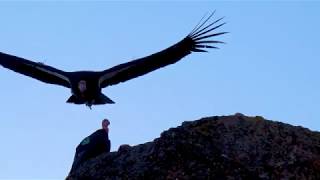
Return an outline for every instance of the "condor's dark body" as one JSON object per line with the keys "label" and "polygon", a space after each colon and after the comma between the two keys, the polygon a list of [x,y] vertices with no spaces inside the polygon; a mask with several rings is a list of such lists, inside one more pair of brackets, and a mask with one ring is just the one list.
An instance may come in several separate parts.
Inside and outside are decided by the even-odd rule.
{"label": "condor's dark body", "polygon": [[[77,71],[75,72],[67,73],[67,77],[68,76],[70,80],[71,90],[72,94],[67,101],[68,103],[81,104],[85,104],[89,106],[89,107],[94,104],[94,105],[105,104],[113,104],[114,102],[109,98],[102,93],[101,92],[102,89],[99,82],[99,77],[100,77],[102,73],[101,72],[85,71]],[[85,92],[81,93],[78,88],[78,82],[83,81],[87,82],[87,89]]]}
{"label": "condor's dark body", "polygon": [[214,33],[212,32],[226,23],[223,23],[216,25],[222,18],[219,19],[208,24],[208,22],[214,13],[212,13],[209,17],[198,24],[187,36],[177,43],[161,51],[148,56],[127,62],[102,71],[86,71],[66,72],[44,64],[32,61],[16,56],[3,53],[0,52],[0,65],[11,70],[47,83],[63,86],[71,89],[72,96],[68,98],[67,102],[77,104],[85,104],[90,107],[96,104],[100,104],[115,103],[101,92],[102,88],[120,83],[140,76],[161,68],[168,65],[173,64],[180,60],[184,57],[193,52],[207,52],[206,50],[210,48],[217,48],[214,44],[222,43],[224,42],[209,39],[212,37],[218,36],[227,33],[225,32]]}

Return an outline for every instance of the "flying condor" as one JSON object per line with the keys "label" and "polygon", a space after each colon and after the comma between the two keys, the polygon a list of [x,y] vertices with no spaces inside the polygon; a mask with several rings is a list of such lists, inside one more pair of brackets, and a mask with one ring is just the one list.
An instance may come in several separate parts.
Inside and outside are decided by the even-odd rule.
{"label": "flying condor", "polygon": [[0,65],[21,74],[34,78],[43,82],[63,86],[71,89],[72,94],[67,101],[68,103],[81,104],[86,104],[90,109],[92,105],[105,104],[113,104],[113,101],[102,93],[100,89],[113,85],[135,78],[171,64],[175,63],[193,52],[207,52],[207,49],[214,48],[218,48],[214,45],[224,42],[210,39],[210,38],[227,33],[228,32],[213,32],[217,29],[225,24],[220,22],[223,18],[218,19],[214,21],[210,21],[214,13],[212,13],[206,18],[202,18],[198,24],[187,36],[177,43],[166,49],[148,56],[127,62],[102,71],[84,71],[66,72],[44,64],[35,62],[19,57],[3,53],[0,52]]}

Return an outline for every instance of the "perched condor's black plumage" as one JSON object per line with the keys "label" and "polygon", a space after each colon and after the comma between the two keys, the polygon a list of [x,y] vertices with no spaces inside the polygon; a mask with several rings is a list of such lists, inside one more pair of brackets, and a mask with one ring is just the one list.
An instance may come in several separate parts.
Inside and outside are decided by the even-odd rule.
{"label": "perched condor's black plumage", "polygon": [[92,105],[114,103],[113,101],[103,94],[100,89],[132,79],[168,65],[175,63],[192,52],[207,52],[206,49],[211,48],[218,48],[214,44],[222,43],[224,42],[213,40],[209,40],[209,38],[227,33],[225,32],[220,32],[214,33],[212,32],[226,23],[219,23],[223,18],[218,19],[212,22],[208,22],[214,13],[212,13],[208,18],[202,19],[192,32],[179,42],[168,48],[154,54],[138,59],[112,67],[112,68],[102,71],[86,71],[66,72],[49,66],[42,63],[38,63],[18,57],[0,52],[0,65],[14,71],[39,80],[46,83],[54,84],[63,86],[67,88],[71,88],[72,94],[67,101],[68,103],[81,104],[85,104],[91,108]]}

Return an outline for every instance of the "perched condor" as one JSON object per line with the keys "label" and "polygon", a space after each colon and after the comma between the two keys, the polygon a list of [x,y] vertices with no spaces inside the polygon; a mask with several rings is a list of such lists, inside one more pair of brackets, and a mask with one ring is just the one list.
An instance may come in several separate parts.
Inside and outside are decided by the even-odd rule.
{"label": "perched condor", "polygon": [[212,13],[206,19],[202,18],[198,24],[184,39],[170,47],[154,54],[112,67],[112,68],[101,71],[86,71],[66,72],[52,67],[39,62],[35,62],[19,57],[3,53],[0,52],[0,64],[4,67],[46,83],[60,85],[71,89],[72,94],[67,101],[68,103],[81,104],[86,104],[90,109],[92,105],[105,104],[113,104],[113,101],[101,92],[102,88],[120,83],[132,79],[168,65],[175,63],[192,52],[207,52],[206,49],[211,48],[217,48],[214,44],[222,43],[224,42],[209,39],[209,38],[227,33],[228,32],[212,32],[226,23],[219,23],[224,18],[221,18],[211,22],[209,21],[214,13]]}

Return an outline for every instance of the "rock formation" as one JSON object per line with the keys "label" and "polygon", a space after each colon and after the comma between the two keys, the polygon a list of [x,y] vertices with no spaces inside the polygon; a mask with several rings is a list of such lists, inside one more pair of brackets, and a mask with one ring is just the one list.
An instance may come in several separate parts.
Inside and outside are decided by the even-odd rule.
{"label": "rock formation", "polygon": [[152,180],[161,179],[177,179],[181,180],[188,179],[267,179],[320,179],[320,133],[311,131],[305,128],[267,120],[261,117],[248,117],[241,114],[237,114],[233,116],[210,117],[188,122],[184,122],[181,126],[167,130],[161,133],[160,137],[151,142],[131,147],[129,146],[121,146],[117,152],[105,153],[86,162],[72,173],[68,179],[73,180],[136,179],[148,179]]}

